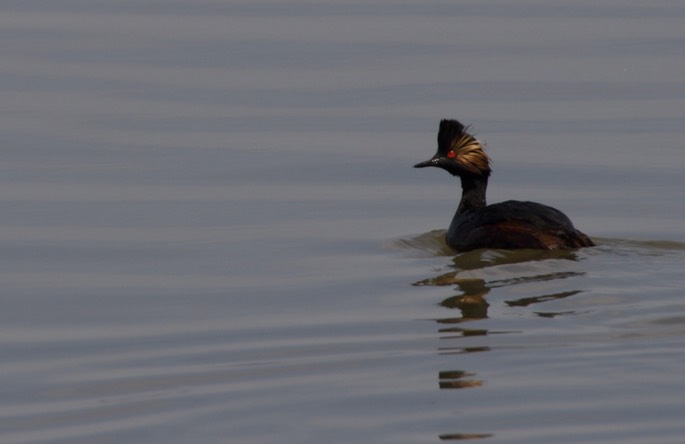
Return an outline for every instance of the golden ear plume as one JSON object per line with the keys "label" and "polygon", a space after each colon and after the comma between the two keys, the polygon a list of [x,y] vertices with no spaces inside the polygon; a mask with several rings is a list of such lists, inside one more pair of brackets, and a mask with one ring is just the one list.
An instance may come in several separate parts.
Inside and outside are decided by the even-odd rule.
{"label": "golden ear plume", "polygon": [[452,150],[455,154],[455,160],[464,168],[468,171],[475,174],[484,174],[489,175],[491,171],[490,164],[490,159],[483,149],[482,143],[469,134],[465,132],[458,138],[456,138],[452,145]]}

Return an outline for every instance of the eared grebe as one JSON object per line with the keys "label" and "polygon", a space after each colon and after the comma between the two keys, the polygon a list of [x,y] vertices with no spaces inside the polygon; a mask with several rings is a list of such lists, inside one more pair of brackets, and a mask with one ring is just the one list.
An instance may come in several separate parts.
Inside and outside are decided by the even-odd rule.
{"label": "eared grebe", "polygon": [[491,173],[490,160],[479,141],[467,132],[465,126],[455,120],[441,120],[438,135],[438,151],[430,160],[416,164],[415,169],[432,166],[439,167],[461,179],[462,195],[458,208],[446,233],[446,242],[452,248],[460,252],[483,248],[502,249],[543,249],[547,250],[579,248],[595,245],[590,238],[575,228],[569,218],[557,209],[534,202],[508,201],[486,206],[486,192],[488,180]]}

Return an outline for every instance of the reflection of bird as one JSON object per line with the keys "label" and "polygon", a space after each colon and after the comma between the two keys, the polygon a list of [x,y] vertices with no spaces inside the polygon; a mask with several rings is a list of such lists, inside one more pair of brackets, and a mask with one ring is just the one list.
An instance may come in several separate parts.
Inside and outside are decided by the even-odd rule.
{"label": "reflection of bird", "polygon": [[551,250],[585,247],[594,245],[588,236],[575,229],[570,219],[558,210],[535,202],[508,201],[486,206],[486,192],[488,180],[491,173],[490,160],[479,141],[466,132],[466,128],[456,120],[441,120],[438,136],[438,151],[430,160],[416,164],[416,168],[432,166],[439,167],[460,178],[462,186],[462,195],[459,206],[446,234],[446,241],[449,246],[458,251],[467,251],[482,248],[505,249],[521,249],[525,248]]}

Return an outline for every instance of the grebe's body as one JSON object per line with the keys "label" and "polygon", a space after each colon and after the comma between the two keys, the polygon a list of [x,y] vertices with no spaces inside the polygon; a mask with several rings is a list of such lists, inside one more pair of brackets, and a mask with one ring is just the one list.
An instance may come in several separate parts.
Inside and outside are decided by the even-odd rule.
{"label": "grebe's body", "polygon": [[575,228],[569,218],[560,211],[548,206],[532,202],[508,201],[490,205],[486,205],[486,192],[488,179],[491,172],[490,161],[480,142],[468,133],[462,124],[454,120],[441,120],[438,138],[438,151],[433,158],[414,166],[418,168],[433,166],[442,168],[461,179],[462,195],[459,206],[446,234],[446,242],[452,248],[461,252],[482,248],[503,249],[571,249],[595,245],[590,238]]}

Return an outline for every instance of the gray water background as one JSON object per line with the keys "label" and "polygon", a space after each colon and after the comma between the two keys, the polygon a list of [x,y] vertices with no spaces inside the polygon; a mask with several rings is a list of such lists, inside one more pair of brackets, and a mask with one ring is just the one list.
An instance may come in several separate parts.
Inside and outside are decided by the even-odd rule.
{"label": "gray water background", "polygon": [[[10,1],[0,5],[0,209],[0,442],[5,443],[406,443],[475,439],[495,443],[682,443],[685,435],[685,285],[685,176],[685,4],[679,1],[463,2],[149,1]],[[410,166],[433,155],[438,121],[448,116],[471,124],[495,161],[488,200],[531,199],[563,209],[599,246],[565,254],[483,251],[454,256],[440,241],[460,197],[457,181],[442,171],[414,170]]]}

